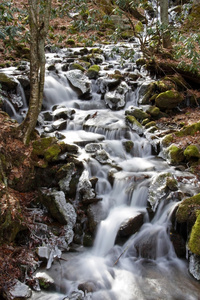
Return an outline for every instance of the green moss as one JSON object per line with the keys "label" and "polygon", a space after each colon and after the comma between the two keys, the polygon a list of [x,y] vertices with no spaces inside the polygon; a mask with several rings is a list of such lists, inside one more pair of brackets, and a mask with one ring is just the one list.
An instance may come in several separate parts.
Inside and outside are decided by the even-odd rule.
{"label": "green moss", "polygon": [[70,65],[70,69],[73,70],[77,69],[82,71],[83,73],[85,70],[85,68],[81,65],[77,63],[73,63],[71,64]]}
{"label": "green moss", "polygon": [[146,129],[148,129],[148,128],[156,126],[156,122],[154,121],[150,121],[152,122],[148,122],[145,126]]}
{"label": "green moss", "polygon": [[33,155],[44,156],[44,153],[48,147],[49,147],[56,142],[56,139],[52,137],[46,137],[35,141],[32,143],[33,149],[32,153]]}
{"label": "green moss", "polygon": [[147,118],[142,121],[142,125],[144,126],[151,121],[149,120],[151,119]]}
{"label": "green moss", "polygon": [[134,116],[128,115],[127,114],[126,119],[129,123],[137,125],[137,126],[142,128],[142,125],[138,122]]}
{"label": "green moss", "polygon": [[187,159],[194,158],[200,158],[200,154],[199,149],[196,145],[191,145],[187,146],[187,147],[184,152],[184,156],[185,155]]}
{"label": "green moss", "polygon": [[172,143],[173,139],[173,135],[171,134],[169,134],[165,136],[162,140],[162,145],[165,147],[167,147]]}
{"label": "green moss", "polygon": [[189,248],[191,252],[199,256],[200,254],[200,210],[199,210],[197,211],[196,212],[196,216],[197,218],[195,224],[193,225],[189,240],[188,245]]}
{"label": "green moss", "polygon": [[44,158],[45,156],[46,161],[55,161],[60,153],[61,152],[61,148],[60,147],[58,144],[54,144],[52,145],[48,148],[46,149],[44,153]]}
{"label": "green moss", "polygon": [[177,107],[177,105],[183,101],[183,97],[178,91],[174,90],[169,90],[164,92],[163,92],[158,95],[155,100],[156,106],[160,108],[161,109],[172,109],[176,107]]}
{"label": "green moss", "polygon": [[75,41],[72,39],[68,39],[66,42],[66,44],[71,46],[75,46]]}
{"label": "green moss", "polygon": [[160,111],[160,109],[158,107],[154,106],[150,106],[147,110],[146,112],[148,113],[153,117],[157,117],[159,115]]}
{"label": "green moss", "polygon": [[127,141],[123,142],[123,145],[127,153],[130,153],[133,148],[134,144],[132,141]]}
{"label": "green moss", "polygon": [[172,163],[176,164],[182,162],[184,160],[184,156],[182,148],[179,148],[179,147],[175,145],[171,145],[167,150],[169,157],[169,158],[171,162]]}
{"label": "green moss", "polygon": [[176,213],[176,219],[178,223],[182,223],[186,222],[190,219],[192,218],[193,220],[194,218],[196,219],[194,212],[196,212],[196,210],[200,210],[200,193],[192,197],[186,199],[182,201],[179,205],[178,209]]}
{"label": "green moss", "polygon": [[175,133],[176,136],[181,137],[189,135],[194,136],[197,131],[200,131],[200,122],[198,122],[191,125],[187,126],[185,126],[180,130],[181,131]]}
{"label": "green moss", "polygon": [[136,33],[140,33],[143,32],[144,28],[144,26],[141,21],[138,21],[136,25],[135,24],[135,29]]}

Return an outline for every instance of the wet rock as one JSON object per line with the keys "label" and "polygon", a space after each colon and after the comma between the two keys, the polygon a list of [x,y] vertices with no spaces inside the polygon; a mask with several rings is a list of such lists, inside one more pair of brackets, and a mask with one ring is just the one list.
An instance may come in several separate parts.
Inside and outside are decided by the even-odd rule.
{"label": "wet rock", "polygon": [[65,130],[67,126],[67,121],[63,119],[59,119],[59,120],[54,121],[52,125],[53,129],[56,130]]}
{"label": "wet rock", "polygon": [[85,69],[82,65],[78,63],[73,62],[69,64],[68,70],[81,70],[83,73],[85,70]]}
{"label": "wet rock", "polygon": [[153,96],[155,88],[155,83],[151,81],[145,81],[141,86],[139,90],[139,104],[149,104],[149,101],[152,96]]}
{"label": "wet rock", "polygon": [[127,115],[125,119],[126,119],[127,124],[131,127],[132,130],[138,132],[136,133],[141,134],[143,133],[143,129],[142,125],[138,122],[134,116],[128,115]]}
{"label": "wet rock", "polygon": [[59,191],[48,189],[42,189],[41,192],[40,198],[41,202],[45,205],[52,216],[54,218],[60,223],[63,224],[70,224],[74,225],[76,221],[76,213],[73,206],[69,203],[66,202],[66,200],[65,195],[63,191]]}
{"label": "wet rock", "polygon": [[[61,167],[57,173],[59,177],[62,176],[64,177],[58,182],[60,189],[64,192],[68,194],[68,196],[75,196],[79,179],[81,175],[81,172],[77,172],[77,170],[74,163],[73,162],[69,162]],[[81,171],[80,169],[79,171]]]}
{"label": "wet rock", "polygon": [[53,114],[52,114],[55,120],[61,119],[65,120],[69,119],[73,119],[73,115],[75,114],[75,110],[73,109],[69,109],[66,107],[62,106],[58,106],[53,112]]}
{"label": "wet rock", "polygon": [[178,184],[176,180],[172,174],[171,173],[167,173],[163,172],[161,173],[156,175],[152,177],[152,180],[149,189],[149,193],[148,200],[150,204],[153,211],[155,211],[158,205],[161,200],[166,198],[169,191],[174,191],[178,189],[177,186]]}
{"label": "wet rock", "polygon": [[[178,146],[173,144],[174,145],[172,145],[166,149],[167,156],[170,162],[174,164],[178,164],[184,161],[185,157],[184,156],[183,149],[179,147]],[[166,143],[166,138],[164,142]]]}
{"label": "wet rock", "polygon": [[121,79],[117,78],[102,77],[98,78],[97,83],[96,81],[98,88],[98,92],[102,93],[103,94],[104,94],[110,90],[110,89],[114,89],[120,84],[120,80]]}
{"label": "wet rock", "polygon": [[188,245],[188,247],[190,251],[198,256],[200,256],[200,210],[197,210],[196,213],[196,220],[192,228],[192,230],[190,234]]}
{"label": "wet rock", "polygon": [[79,70],[72,70],[67,72],[66,71],[66,75],[71,84],[76,88],[78,88],[81,92],[83,94],[90,93],[91,91],[91,83],[87,76],[83,74],[83,72]]}
{"label": "wet rock", "polygon": [[178,91],[173,90],[169,90],[164,92],[163,92],[158,95],[155,99],[156,106],[160,108],[161,110],[172,109],[176,107],[182,102],[184,98]]}
{"label": "wet rock", "polygon": [[38,247],[36,250],[37,255],[38,255],[41,260],[47,262],[48,258],[49,260],[50,250],[48,246],[40,246],[42,247]]}
{"label": "wet rock", "polygon": [[200,194],[198,194],[191,197],[185,199],[178,205],[178,209],[176,213],[176,219],[178,223],[182,223],[187,222],[188,225],[190,225],[190,229],[191,229],[191,225],[193,226],[196,220],[196,210],[200,210]]}
{"label": "wet rock", "polygon": [[54,289],[55,290],[56,288],[55,283],[52,277],[51,277],[47,274],[43,272],[38,272],[35,277],[39,282],[40,288],[43,289],[47,290],[51,289],[50,290]]}
{"label": "wet rock", "polygon": [[89,282],[82,283],[78,285],[78,289],[83,291],[84,293],[88,292],[86,293],[91,293],[96,291],[97,289],[95,283],[91,281],[87,281]]}
{"label": "wet rock", "polygon": [[95,193],[91,183],[88,176],[88,172],[86,171],[84,171],[81,176],[79,181],[79,185],[78,189],[82,199],[83,203],[88,204],[96,197],[96,193]]}
{"label": "wet rock", "polygon": [[6,295],[6,299],[9,300],[27,299],[31,297],[32,293],[30,288],[28,286],[21,282],[17,280],[16,280],[14,284],[5,292]]}
{"label": "wet rock", "polygon": [[134,143],[131,141],[127,141],[123,142],[123,145],[127,153],[130,153],[134,146]]}
{"label": "wet rock", "polygon": [[96,159],[99,163],[104,164],[112,163],[111,162],[111,160],[107,152],[103,149],[104,150],[97,150],[95,154],[92,155],[92,157]]}
{"label": "wet rock", "polygon": [[89,143],[91,144],[87,144],[85,147],[85,151],[89,153],[93,153],[99,150],[102,150],[102,145],[98,143]]}
{"label": "wet rock", "polygon": [[95,203],[97,204],[93,204],[89,205],[87,210],[88,222],[90,232],[93,234],[95,233],[98,225],[101,221],[101,220],[105,218],[105,211],[104,213],[102,207],[101,203]]}
{"label": "wet rock", "polygon": [[86,247],[92,247],[93,246],[94,238],[92,234],[85,233],[83,237],[83,246]]}
{"label": "wet rock", "polygon": [[183,260],[186,256],[186,248],[185,241],[181,235],[175,232],[170,232],[170,239],[172,243],[176,254],[179,258],[183,258]]}
{"label": "wet rock", "polygon": [[147,113],[151,115],[151,117],[156,118],[158,117],[160,113],[160,109],[158,107],[154,106],[148,106],[150,107],[146,110],[146,114]]}
{"label": "wet rock", "polygon": [[119,229],[117,238],[129,237],[130,236],[138,231],[143,224],[143,215],[142,213],[138,213],[137,215],[132,218],[130,218],[127,220],[126,220],[121,224]]}
{"label": "wet rock", "polygon": [[83,293],[81,292],[74,292],[76,291],[73,292],[68,296],[63,299],[64,300],[84,300],[85,298]]}
{"label": "wet rock", "polygon": [[92,65],[88,70],[86,74],[87,75],[89,79],[97,79],[99,75],[100,67],[97,65]]}
{"label": "wet rock", "polygon": [[132,106],[128,108],[129,109],[125,111],[125,115],[129,115],[133,116],[138,120],[140,121],[145,119],[149,117],[149,115],[141,109],[140,109],[136,107]]}
{"label": "wet rock", "polygon": [[198,256],[194,254],[190,254],[189,259],[189,271],[190,273],[195,279],[200,280],[200,256]]}
{"label": "wet rock", "polygon": [[128,86],[125,82],[121,82],[119,86],[113,91],[106,92],[105,96],[104,97],[105,102],[110,109],[115,110],[121,109],[125,106],[126,102],[126,96],[129,90]]}
{"label": "wet rock", "polygon": [[0,83],[3,90],[9,91],[16,90],[18,84],[17,80],[13,77],[11,77],[7,75],[4,73],[0,73]]}
{"label": "wet rock", "polygon": [[151,121],[145,124],[145,129],[148,129],[152,127],[156,127],[156,122],[155,121]]}

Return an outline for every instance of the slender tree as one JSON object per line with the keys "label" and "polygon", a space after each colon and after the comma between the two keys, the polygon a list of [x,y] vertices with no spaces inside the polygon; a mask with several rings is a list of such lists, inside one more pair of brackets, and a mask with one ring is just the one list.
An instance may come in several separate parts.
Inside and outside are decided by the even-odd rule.
{"label": "slender tree", "polygon": [[168,12],[168,0],[160,0],[160,18],[162,25],[164,29],[164,31],[162,35],[162,43],[164,48],[171,48],[171,44],[170,35],[168,28],[169,23]]}
{"label": "slender tree", "polygon": [[23,122],[19,126],[19,134],[23,137],[23,141],[25,144],[29,143],[31,135],[35,128],[37,121],[38,116],[41,110],[43,98],[43,94],[45,75],[45,42],[48,31],[51,8],[51,0],[28,0],[29,23],[30,29],[30,93],[29,108],[25,118]]}

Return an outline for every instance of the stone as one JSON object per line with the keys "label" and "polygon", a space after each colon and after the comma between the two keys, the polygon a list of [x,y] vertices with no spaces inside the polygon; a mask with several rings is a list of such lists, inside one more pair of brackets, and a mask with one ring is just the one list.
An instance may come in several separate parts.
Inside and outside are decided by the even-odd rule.
{"label": "stone", "polygon": [[143,133],[143,129],[142,125],[138,122],[134,116],[128,115],[127,115],[125,119],[127,123],[131,128],[132,130],[138,132],[136,133],[141,134]]}
{"label": "stone", "polygon": [[169,90],[164,92],[163,92],[158,95],[155,99],[156,106],[160,108],[162,110],[169,110],[175,108],[182,102],[184,98],[182,94],[175,90]]}
{"label": "stone", "polygon": [[66,72],[67,79],[69,80],[72,85],[73,86],[79,90],[82,94],[90,93],[91,91],[91,83],[87,76],[83,74],[84,73],[80,70],[76,70],[78,69],[74,70],[71,70]]}
{"label": "stone", "polygon": [[197,210],[196,213],[196,219],[195,223],[192,228],[189,239],[188,246],[189,249],[192,253],[198,255],[196,256],[200,256],[200,210]]}
{"label": "stone", "polygon": [[125,106],[126,102],[126,96],[129,90],[129,89],[128,85],[124,82],[121,82],[117,88],[113,91],[106,92],[105,97],[104,95],[104,100],[106,104],[110,109],[115,110],[121,109]]}
{"label": "stone", "polygon": [[188,145],[186,149],[185,149],[183,153],[184,155],[187,159],[188,160],[192,158],[196,158],[199,159],[200,157],[200,152],[199,145]]}
{"label": "stone", "polygon": [[40,194],[40,198],[41,202],[45,205],[52,216],[55,219],[60,223],[64,225],[69,223],[73,225],[75,224],[76,220],[76,213],[74,208],[71,204],[66,202],[66,200],[65,195],[63,191],[60,191],[48,189],[42,189]]}
{"label": "stone", "polygon": [[124,221],[120,226],[118,233],[118,237],[128,237],[137,232],[143,224],[143,215],[142,213],[138,213],[137,215],[132,218],[130,218]]}
{"label": "stone", "polygon": [[183,149],[174,144],[172,144],[172,145],[168,147],[166,151],[167,153],[168,159],[169,159],[171,163],[176,164],[178,164],[182,162],[182,160],[183,162],[185,158],[184,156]]}
{"label": "stone", "polygon": [[9,91],[16,90],[16,89],[18,85],[18,81],[13,77],[11,77],[7,75],[4,73],[0,73],[0,83],[3,90]]}
{"label": "stone", "polygon": [[141,109],[137,107],[132,106],[130,107],[125,111],[125,115],[129,115],[133,116],[138,120],[140,121],[145,119],[149,117],[148,113],[145,112]]}
{"label": "stone", "polygon": [[26,285],[18,280],[15,280],[15,283],[5,292],[6,294],[6,299],[9,300],[27,299],[31,297],[32,293],[30,288]]}
{"label": "stone", "polygon": [[99,75],[100,67],[97,65],[92,65],[88,70],[86,74],[87,75],[89,79],[97,79]]}

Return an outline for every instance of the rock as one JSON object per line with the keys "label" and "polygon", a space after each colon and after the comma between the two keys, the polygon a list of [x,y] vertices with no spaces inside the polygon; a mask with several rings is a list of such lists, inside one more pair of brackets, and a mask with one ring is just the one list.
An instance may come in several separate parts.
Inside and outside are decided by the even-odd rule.
{"label": "rock", "polygon": [[[196,220],[194,225],[193,225],[191,233],[189,238],[188,247],[191,252],[196,255],[200,257],[200,210],[197,210],[196,213]],[[199,266],[199,272],[200,270],[200,264]],[[199,276],[199,281],[200,279],[200,274]]]}
{"label": "rock", "polygon": [[88,206],[87,213],[88,219],[89,231],[94,235],[96,231],[97,227],[101,221],[101,220],[105,218],[105,212],[103,211],[101,203],[95,203],[97,204],[92,204]]}
{"label": "rock", "polygon": [[170,239],[173,245],[176,255],[180,258],[181,258],[185,259],[186,255],[186,248],[185,241],[181,235],[175,232],[170,232]]}
{"label": "rock", "polygon": [[138,231],[143,224],[143,215],[142,213],[138,213],[137,215],[132,218],[130,218],[124,221],[120,226],[118,233],[118,238],[128,237],[132,235]]}
{"label": "rock", "polygon": [[52,216],[54,218],[60,223],[63,224],[70,224],[74,225],[76,221],[76,213],[73,206],[69,203],[66,202],[66,200],[65,195],[63,191],[59,191],[48,189],[42,189],[41,192],[40,198],[41,202],[45,205]]}
{"label": "rock", "polygon": [[51,277],[47,274],[43,272],[38,272],[35,277],[37,279],[38,279],[40,287],[41,288],[46,290],[50,289],[53,290],[51,289],[56,289],[55,283],[52,277]]}
{"label": "rock", "polygon": [[50,250],[48,246],[41,246],[36,248],[36,252],[39,257],[41,260],[46,262],[49,258],[50,252]]}
{"label": "rock", "polygon": [[68,67],[68,70],[79,70],[83,72],[85,71],[85,68],[81,65],[78,63],[73,63],[75,62],[71,63],[70,63]]}
{"label": "rock", "polygon": [[198,122],[187,126],[185,126],[179,131],[175,133],[176,136],[181,137],[189,135],[194,136],[199,130],[200,132],[200,122]]}
{"label": "rock", "polygon": [[82,174],[79,181],[79,185],[78,189],[82,199],[83,203],[88,204],[89,204],[90,201],[88,200],[92,200],[96,197],[96,193],[95,193],[91,183],[88,176],[89,175],[87,171],[85,169]]}
{"label": "rock", "polygon": [[190,254],[189,259],[189,271],[196,280],[200,280],[200,257],[194,254]]}
{"label": "rock", "polygon": [[166,152],[169,160],[170,160],[170,162],[174,164],[178,164],[182,162],[182,160],[183,162],[185,158],[184,156],[183,149],[173,144],[172,146],[171,144],[171,146],[167,148]]}
{"label": "rock", "polygon": [[82,167],[81,169],[77,169],[77,168],[74,163],[75,162],[69,162],[61,167],[58,172],[57,174],[60,178],[61,175],[62,179],[58,182],[60,188],[63,192],[67,193],[68,196],[73,196],[75,197],[77,189],[78,182],[82,172]]}
{"label": "rock", "polygon": [[102,77],[101,77],[97,79],[98,92],[102,94],[104,94],[110,90],[110,89],[114,89],[120,84],[121,80],[118,78]]}
{"label": "rock", "polygon": [[190,158],[195,158],[199,159],[200,157],[200,152],[199,145],[189,145],[184,151],[183,153],[184,155],[187,159],[188,160],[192,159]]}
{"label": "rock", "polygon": [[81,91],[82,94],[90,93],[91,91],[91,83],[87,76],[83,74],[83,72],[79,70],[69,70],[71,71],[67,71],[66,74],[67,78],[74,87]]}
{"label": "rock", "polygon": [[172,109],[177,107],[183,100],[183,95],[181,95],[178,91],[174,90],[170,90],[163,92],[158,95],[155,99],[156,106],[160,108],[161,110]]}
{"label": "rock", "polygon": [[127,153],[130,153],[134,146],[134,143],[130,140],[131,141],[127,141],[123,142],[123,145]]}
{"label": "rock", "polygon": [[18,85],[18,81],[13,77],[11,77],[7,75],[4,73],[0,73],[0,83],[3,90],[9,91],[16,90],[16,89]]}
{"label": "rock", "polygon": [[54,121],[52,125],[53,129],[56,130],[65,130],[67,126],[67,121],[63,119],[59,119],[59,120]]}
{"label": "rock", "polygon": [[139,91],[139,96],[138,94],[139,104],[149,104],[149,101],[152,96],[154,93],[155,87],[155,83],[151,81],[146,81],[140,86]]}
{"label": "rock", "polygon": [[27,299],[31,297],[32,293],[30,288],[26,285],[17,280],[16,279],[14,285],[12,285],[5,293],[6,295],[6,299],[9,300]]}
{"label": "rock", "polygon": [[84,294],[82,293],[84,292],[74,292],[76,291],[73,292],[68,296],[63,299],[64,300],[84,300],[85,298]]}
{"label": "rock", "polygon": [[69,109],[66,107],[62,106],[58,106],[53,112],[52,116],[53,116],[55,120],[61,119],[65,120],[69,119],[73,119],[73,115],[75,114],[75,110],[71,109]]}
{"label": "rock", "polygon": [[149,106],[149,107],[146,111],[146,113],[151,115],[151,117],[156,118],[158,117],[160,113],[160,109],[158,107],[154,106]]}
{"label": "rock", "polygon": [[128,108],[129,109],[125,111],[125,115],[129,115],[133,116],[138,120],[140,121],[145,119],[149,117],[148,113],[144,112],[142,109],[132,106]]}
{"label": "rock", "polygon": [[94,158],[100,163],[103,164],[108,164],[112,162],[107,152],[103,149],[104,150],[98,150],[91,156]]}
{"label": "rock", "polygon": [[148,129],[155,126],[156,128],[156,122],[155,121],[151,121],[145,124],[145,129]]}
{"label": "rock", "polygon": [[168,192],[177,190],[177,184],[178,184],[174,177],[171,173],[167,173],[163,172],[161,173],[156,175],[152,177],[152,180],[149,188],[149,192],[148,201],[150,204],[153,211],[155,212],[159,203],[162,199],[166,198]]}
{"label": "rock", "polygon": [[128,85],[124,82],[121,82],[117,88],[113,91],[106,92],[106,93],[104,97],[105,102],[110,109],[115,110],[121,109],[125,106],[126,102],[126,96],[129,90],[129,89]]}
{"label": "rock", "polygon": [[100,67],[97,65],[92,65],[88,70],[86,74],[87,75],[89,79],[97,79],[99,75]]}
{"label": "rock", "polygon": [[87,282],[79,284],[78,287],[78,289],[83,291],[85,293],[91,293],[96,291],[97,289],[95,283],[91,281],[87,281]]}
{"label": "rock", "polygon": [[98,143],[89,143],[91,144],[87,144],[85,147],[85,151],[89,153],[93,153],[99,150],[102,150],[102,145]]}
{"label": "rock", "polygon": [[136,133],[141,134],[143,133],[143,129],[142,125],[138,122],[134,116],[128,115],[127,115],[125,119],[126,119],[127,124],[131,127],[132,130],[138,132]]}
{"label": "rock", "polygon": [[178,206],[178,208],[176,214],[176,219],[178,223],[187,223],[189,230],[190,230],[196,221],[196,211],[199,210],[200,210],[200,194],[198,194],[191,197],[184,199]]}

